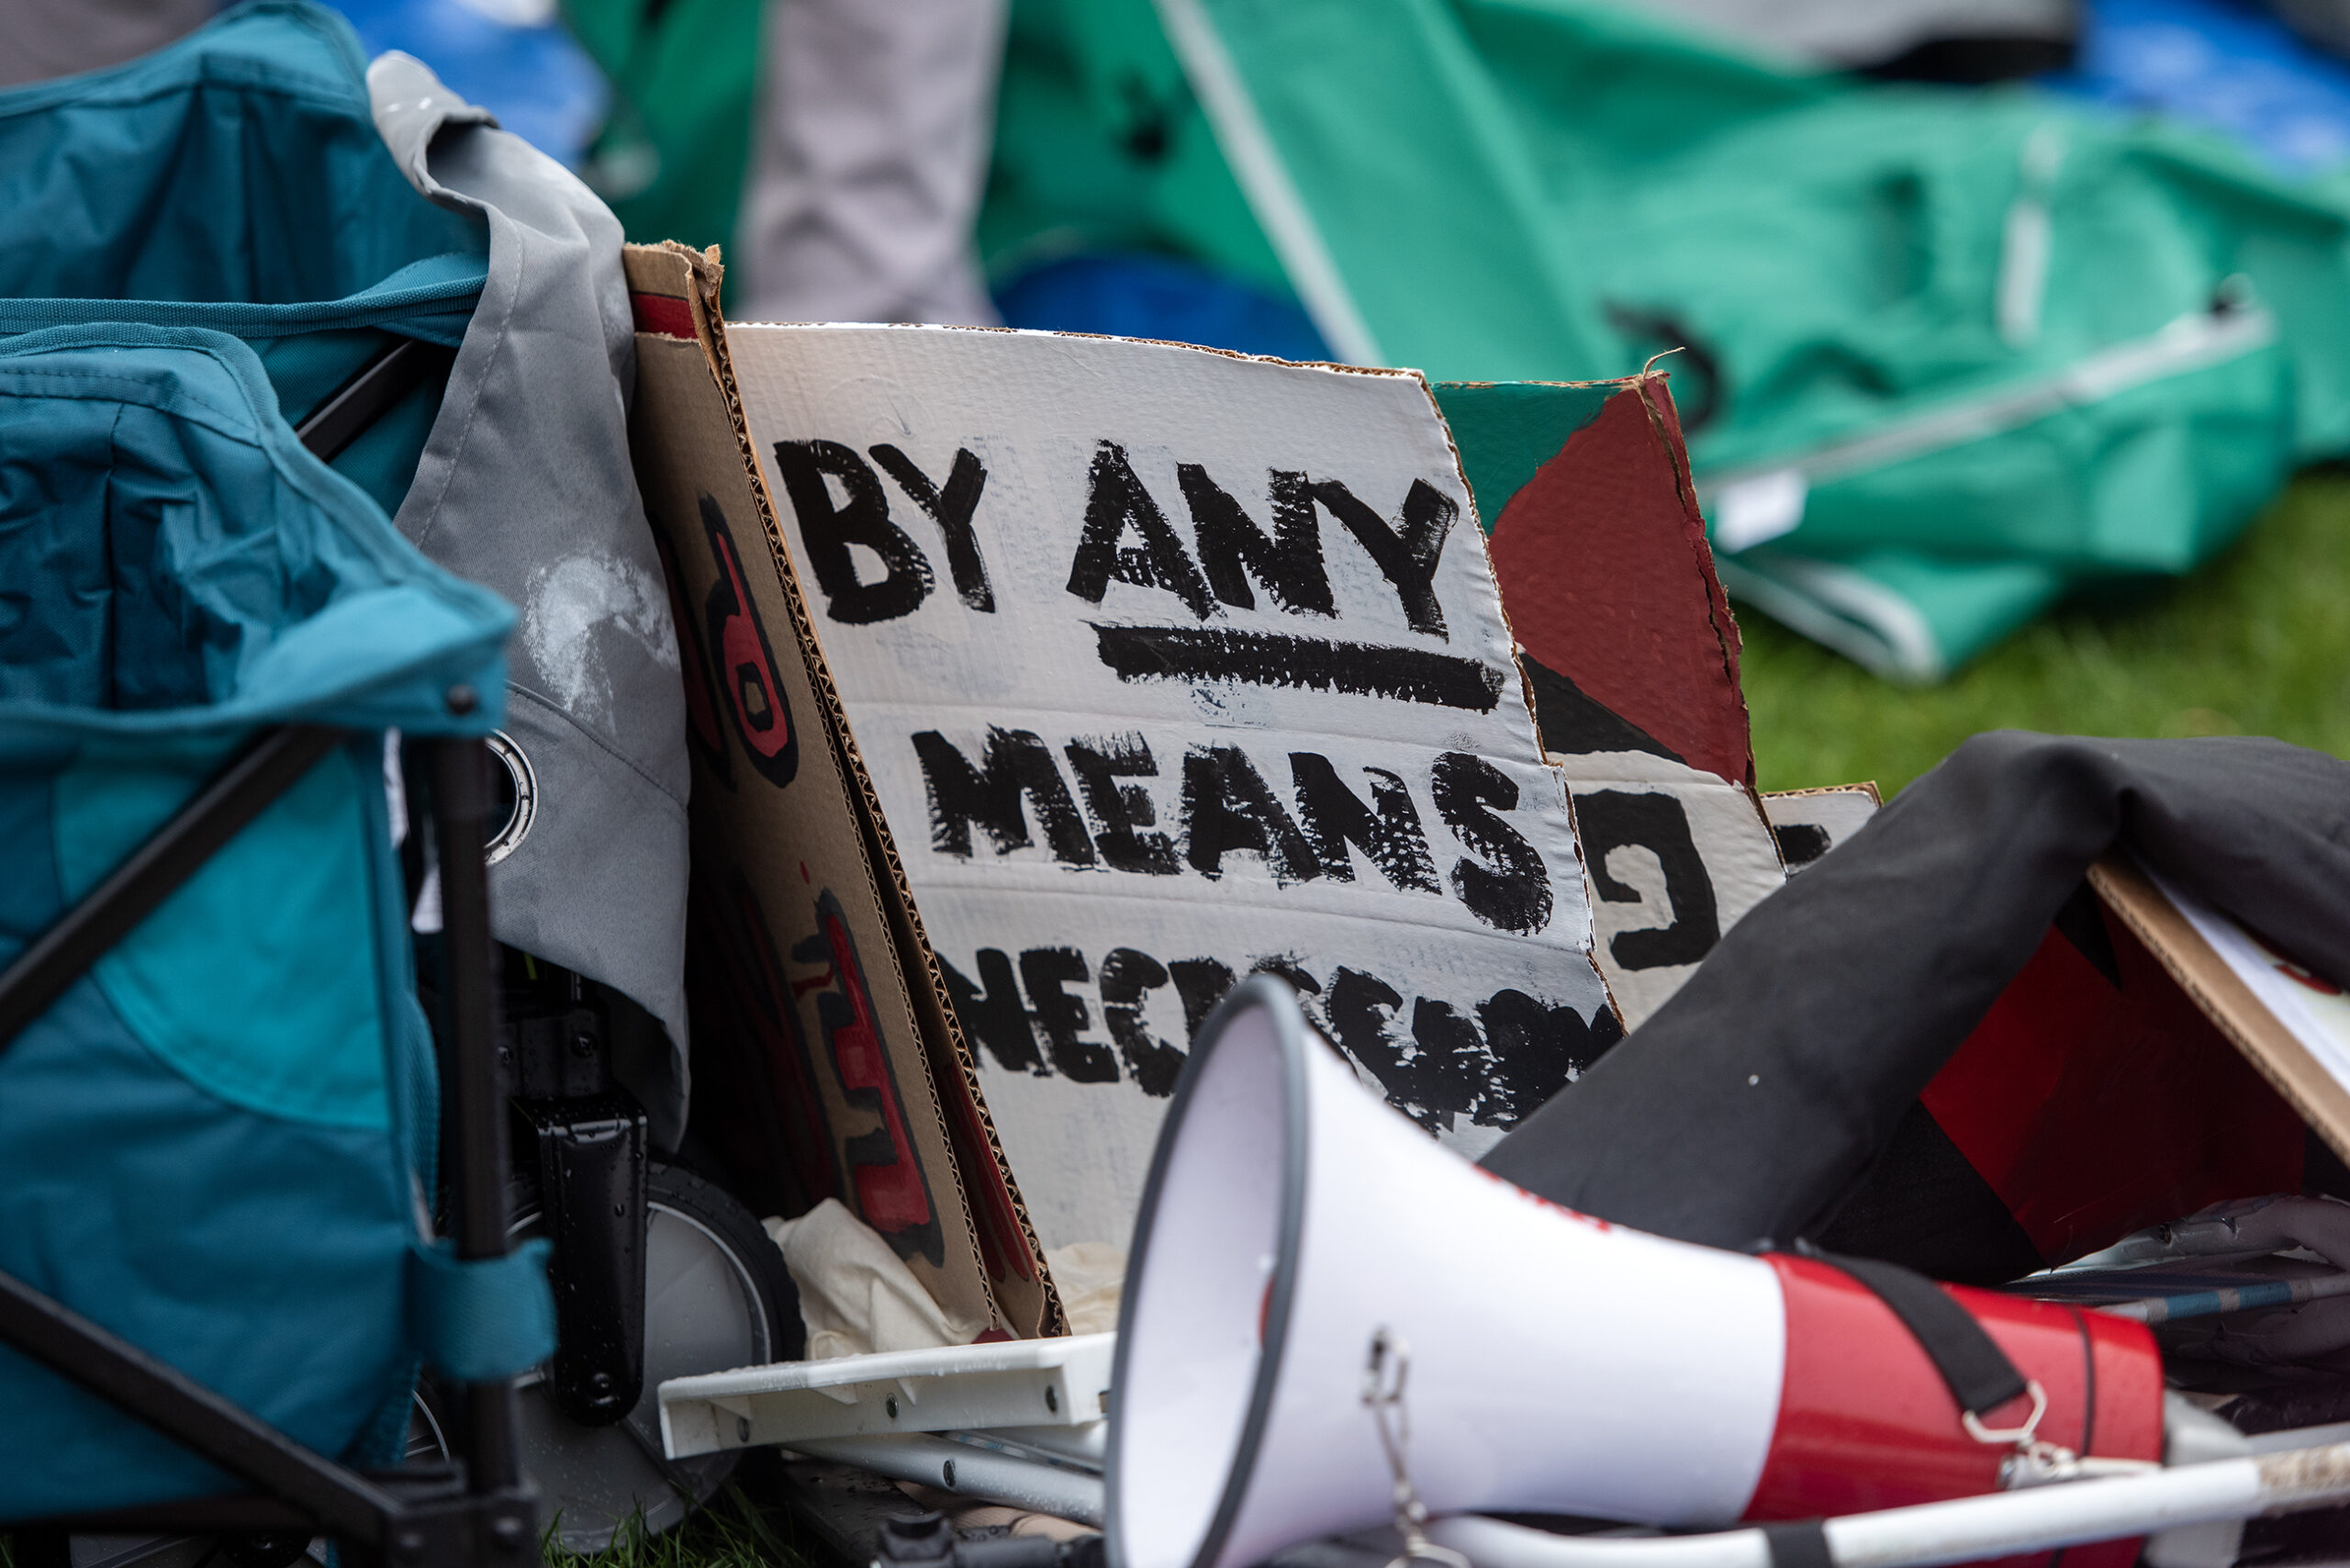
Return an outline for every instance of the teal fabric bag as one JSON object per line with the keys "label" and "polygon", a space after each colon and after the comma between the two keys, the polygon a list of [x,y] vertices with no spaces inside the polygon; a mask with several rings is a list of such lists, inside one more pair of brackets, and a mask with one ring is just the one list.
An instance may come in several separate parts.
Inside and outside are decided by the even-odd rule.
{"label": "teal fabric bag", "polygon": [[[235,337],[202,329],[116,324],[51,329],[0,342],[0,963],[7,963],[264,726],[302,720],[353,732],[0,1053],[0,1265],[319,1450],[362,1462],[396,1458],[416,1365],[439,1354],[424,1326],[442,1324],[449,1271],[419,1227],[432,1181],[436,1095],[430,1042],[417,1002],[384,781],[384,732],[484,734],[500,720],[507,606],[426,562],[363,492],[299,446],[256,355]],[[229,1479],[11,1350],[0,1347],[0,1521],[223,1490]],[[488,1306],[511,1327],[521,1365],[552,1344],[544,1274],[523,1269]],[[462,683],[482,700],[454,719],[445,693]]]}
{"label": "teal fabric bag", "polygon": [[[257,352],[289,420],[297,423],[370,358],[401,336],[455,348],[484,287],[488,240],[483,222],[429,202],[402,175],[373,123],[362,49],[347,22],[325,8],[287,0],[253,0],[175,44],[118,67],[0,92],[0,333],[112,319],[210,328],[237,335]],[[388,513],[397,511],[441,400],[437,383],[404,398],[333,462]]]}

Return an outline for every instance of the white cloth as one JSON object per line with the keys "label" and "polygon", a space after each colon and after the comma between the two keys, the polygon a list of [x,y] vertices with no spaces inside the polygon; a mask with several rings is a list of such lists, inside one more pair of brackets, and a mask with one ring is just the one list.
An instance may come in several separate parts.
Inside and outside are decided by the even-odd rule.
{"label": "white cloth", "polygon": [[1101,1242],[1078,1242],[1046,1251],[1046,1260],[1068,1316],[1071,1335],[1081,1335],[1116,1330],[1127,1254],[1123,1249]]}
{"label": "white cloth", "polygon": [[762,1225],[782,1250],[786,1266],[799,1290],[809,1361],[867,1353],[926,1349],[970,1343],[990,1326],[984,1320],[960,1318],[943,1310],[882,1238],[836,1200],[828,1198],[797,1221],[768,1217]]}
{"label": "white cloth", "polygon": [[736,250],[749,281],[746,319],[998,324],[973,254],[972,235],[991,149],[995,90],[1002,65],[1007,0],[769,0],[764,33],[760,101]]}

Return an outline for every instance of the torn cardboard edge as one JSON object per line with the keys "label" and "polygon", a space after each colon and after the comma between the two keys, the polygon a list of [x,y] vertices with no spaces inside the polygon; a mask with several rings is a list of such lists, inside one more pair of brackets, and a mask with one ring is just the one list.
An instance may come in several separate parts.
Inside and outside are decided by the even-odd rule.
{"label": "torn cardboard edge", "polygon": [[[716,254],[672,243],[626,247],[625,263],[640,338],[688,340],[695,343],[734,442],[730,487],[740,487],[755,511],[793,638],[800,672],[810,689],[846,814],[856,822],[863,892],[886,932],[891,1010],[901,1013],[918,1044],[921,1086],[933,1133],[946,1154],[943,1170],[928,1172],[932,1186],[952,1191],[969,1271],[981,1282],[994,1317],[1024,1337],[1066,1333],[1065,1317],[1035,1229],[1001,1148],[960,1027],[944,1005],[945,980],[907,887],[901,861],[813,629],[812,616],[752,448],[726,343],[718,295],[723,273]],[[679,626],[680,643],[698,635],[695,626]],[[968,1294],[942,1278],[949,1297]]]}
{"label": "torn cardboard edge", "polygon": [[[1667,378],[1646,373],[1606,382],[1441,383],[1436,392],[1490,528],[1490,552],[1549,764],[1568,786],[1594,920],[1595,955],[1622,1026],[1636,1027],[1675,991],[1729,926],[1785,882],[1788,863],[1756,789],[1747,711],[1737,683],[1740,640],[1693,496]],[[1824,853],[1830,835],[1817,828],[1796,834]]]}
{"label": "torn cardboard edge", "polygon": [[1882,796],[1874,781],[1760,793],[1761,806],[1789,878],[1813,864],[1856,832],[1883,806]]}
{"label": "torn cardboard edge", "polygon": [[2350,1160],[2350,1088],[2330,1071],[2288,1024],[2267,1006],[2182,911],[2131,857],[2116,850],[2093,866],[2087,879],[2106,906],[2126,924],[2191,1001],[2339,1156]]}

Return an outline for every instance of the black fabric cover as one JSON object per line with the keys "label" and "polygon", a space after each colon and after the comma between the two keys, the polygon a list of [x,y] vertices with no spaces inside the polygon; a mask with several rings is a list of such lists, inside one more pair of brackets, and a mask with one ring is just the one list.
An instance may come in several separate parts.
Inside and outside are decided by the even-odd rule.
{"label": "black fabric cover", "polygon": [[2004,1202],[1919,1102],[1911,1103],[1865,1177],[1845,1196],[1830,1218],[1805,1234],[1826,1252],[1861,1256],[1897,1263],[1937,1280],[1988,1286],[2015,1280],[2050,1265]]}
{"label": "black fabric cover", "polygon": [[1731,1249],[1791,1239],[1818,1224],[1868,1170],[1919,1093],[2031,954],[2092,862],[2115,844],[2328,975],[2350,977],[2350,764],[2268,739],[2111,740],[1998,732],[1976,736],[1907,790],[1858,834],[1744,916],[1675,995],[1632,1036],[1497,1144],[1482,1164],[1531,1192],[1580,1211],[1664,1235]]}

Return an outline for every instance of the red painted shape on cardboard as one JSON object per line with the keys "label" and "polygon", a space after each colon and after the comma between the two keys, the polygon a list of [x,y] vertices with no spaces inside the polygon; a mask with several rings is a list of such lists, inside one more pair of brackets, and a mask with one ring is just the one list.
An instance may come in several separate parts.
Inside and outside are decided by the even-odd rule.
{"label": "red painted shape on cardboard", "polygon": [[[1965,1431],[1956,1402],[1921,1347],[1881,1299],[1849,1275],[1818,1260],[1771,1254],[1785,1303],[1786,1353],[1780,1410],[1762,1475],[1743,1517],[1753,1521],[1826,1517],[1994,1492],[2005,1450],[1978,1442]],[[2040,1382],[2049,1399],[2039,1434],[2064,1446],[2106,1457],[2156,1461],[2161,1455],[2163,1387],[2159,1350],[2143,1324],[1964,1287],[1946,1286],[2029,1380]],[[2065,1568],[2130,1568],[2138,1543],[2126,1541],[2068,1549]],[[2030,1408],[2020,1399],[1985,1417],[1995,1428],[2016,1425]],[[2049,1554],[2002,1560],[2014,1564],[2047,1562]]]}
{"label": "red painted shape on cardboard", "polygon": [[863,969],[837,902],[828,897],[818,901],[821,935],[833,959],[827,980],[837,980],[838,995],[845,1003],[846,1016],[825,1019],[822,1024],[841,1084],[852,1102],[878,1112],[889,1159],[852,1158],[850,1174],[860,1217],[886,1237],[901,1230],[920,1229],[934,1224],[928,1191],[907,1128],[904,1110],[884,1047]]}
{"label": "red painted shape on cardboard", "polygon": [[[722,683],[738,734],[762,772],[778,787],[788,785],[796,773],[796,734],[765,630],[744,579],[742,564],[722,513],[705,496],[704,523],[719,572],[709,599],[709,623],[722,673]],[[759,711],[755,711],[748,699],[755,693]]]}
{"label": "red painted shape on cardboard", "polygon": [[690,307],[685,299],[640,292],[630,295],[635,330],[691,342],[695,336]]}
{"label": "red painted shape on cardboard", "polygon": [[1690,491],[1676,418],[1660,380],[1650,382],[1656,419],[1636,388],[1617,393],[1505,503],[1488,544],[1513,633],[1533,657],[1572,680],[1583,693],[1641,729],[1689,762],[1737,783],[1753,782],[1748,719],[1739,685],[1739,639]]}
{"label": "red painted shape on cardboard", "polygon": [[2300,1189],[2305,1136],[2300,1116],[2197,1008],[2122,922],[2105,919],[2122,983],[2119,991],[2053,927],[2034,955],[1922,1093],[1919,1100],[2053,1265],[2093,1251],[2142,1226],[2177,1217],[2225,1198]]}
{"label": "red painted shape on cardboard", "polygon": [[934,1074],[947,1113],[956,1158],[970,1203],[984,1267],[991,1281],[1034,1281],[1036,1276],[1032,1256],[993,1144],[983,1123],[968,1078],[959,1062],[950,1062]]}

